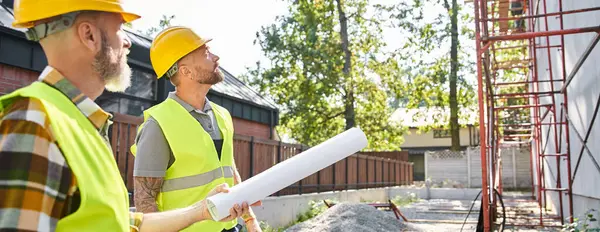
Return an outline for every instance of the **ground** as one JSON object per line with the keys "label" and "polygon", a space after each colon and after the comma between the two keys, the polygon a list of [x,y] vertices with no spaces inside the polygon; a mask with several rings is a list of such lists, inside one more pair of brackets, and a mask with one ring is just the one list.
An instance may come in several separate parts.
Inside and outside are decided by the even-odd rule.
{"label": "ground", "polygon": [[[404,224],[408,227],[405,231],[462,231],[475,231],[481,202],[479,200],[474,202],[467,200],[450,200],[440,199],[424,200],[422,199],[418,201],[401,207],[401,213],[410,221]],[[539,209],[531,197],[525,194],[505,193],[504,202],[506,209],[506,229],[503,231],[560,231],[560,228],[554,227],[544,227],[546,228],[523,226],[539,224]],[[556,220],[549,219],[544,222],[551,225],[561,225]],[[474,208],[469,212],[472,204]],[[503,222],[499,218],[498,223]],[[462,226],[467,217],[466,223]]]}

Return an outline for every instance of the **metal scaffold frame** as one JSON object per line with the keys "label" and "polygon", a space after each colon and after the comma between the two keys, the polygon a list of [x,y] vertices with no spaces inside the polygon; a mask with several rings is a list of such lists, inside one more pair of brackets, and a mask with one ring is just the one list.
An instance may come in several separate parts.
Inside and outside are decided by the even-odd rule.
{"label": "metal scaffold frame", "polygon": [[[568,101],[567,88],[591,52],[600,40],[600,26],[575,28],[565,28],[563,17],[567,15],[580,14],[584,12],[600,11],[599,7],[563,11],[563,0],[558,0],[558,12],[548,12],[547,0],[470,0],[474,4],[476,39],[480,138],[481,150],[483,231],[492,231],[495,220],[497,201],[495,190],[502,195],[502,163],[499,147],[509,145],[531,145],[530,163],[533,194],[539,206],[539,223],[525,226],[547,226],[544,219],[554,218],[546,212],[547,192],[557,192],[559,205],[557,207],[561,225],[566,220],[573,222],[572,185],[584,151],[591,157],[600,172],[600,166],[587,147],[587,142],[600,105],[600,95],[597,102],[593,117],[585,136],[573,128],[568,113]],[[596,35],[572,69],[568,71],[565,66],[565,35],[596,32]],[[575,133],[582,146],[575,157],[577,161],[575,168],[571,171],[570,131]],[[538,57],[548,57],[548,79],[540,79],[538,72]],[[556,30],[549,30],[548,20],[558,20],[560,29]],[[553,153],[547,153],[548,142],[553,139]],[[555,163],[555,173],[545,169],[551,162]],[[552,58],[560,61],[560,67],[553,67]],[[560,37],[559,43],[551,43],[550,37]],[[567,181],[561,180],[561,174],[566,169]],[[549,91],[541,91],[540,85],[549,86]],[[551,181],[555,181],[554,187],[545,186]],[[561,70],[554,74],[553,70]],[[548,172],[552,178],[547,178]]]}

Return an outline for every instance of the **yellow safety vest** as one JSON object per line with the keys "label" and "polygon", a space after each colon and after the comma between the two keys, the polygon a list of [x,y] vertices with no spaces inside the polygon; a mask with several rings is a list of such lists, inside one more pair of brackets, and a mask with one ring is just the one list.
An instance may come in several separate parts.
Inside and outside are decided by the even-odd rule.
{"label": "yellow safety vest", "polygon": [[49,117],[52,132],[70,168],[77,179],[77,185],[81,195],[80,207],[73,213],[58,221],[56,231],[129,231],[129,203],[127,191],[113,156],[112,150],[89,120],[67,96],[47,84],[40,82],[35,82],[29,86],[22,88],[0,98],[0,110],[4,110],[8,106],[18,97],[26,97],[40,99]]}
{"label": "yellow safety vest", "polygon": [[[223,146],[221,152],[221,160],[219,160],[212,138],[202,127],[198,121],[182,106],[173,99],[168,98],[163,102],[145,111],[144,116],[145,121],[151,116],[157,121],[168,142],[175,159],[174,163],[167,169],[163,184],[156,201],[159,211],[165,211],[189,206],[206,198],[210,190],[223,183],[227,183],[230,187],[234,185],[234,176],[233,135],[234,131],[231,116],[227,110],[216,104],[210,102],[223,139]],[[184,231],[203,231],[210,232],[233,228],[237,223],[236,219],[226,222],[217,222],[210,220],[198,222],[189,227]],[[131,152],[135,155],[136,145],[131,146]]]}

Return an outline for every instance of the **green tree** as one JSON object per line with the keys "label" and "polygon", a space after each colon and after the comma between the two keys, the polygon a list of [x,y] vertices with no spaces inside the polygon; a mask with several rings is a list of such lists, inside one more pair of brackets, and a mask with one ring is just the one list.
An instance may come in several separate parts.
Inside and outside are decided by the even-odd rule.
{"label": "green tree", "polygon": [[170,26],[171,26],[171,22],[175,17],[175,15],[168,16],[164,15],[162,15],[162,19],[159,20],[159,23],[157,27],[152,27],[147,29],[145,32],[138,30],[138,32],[143,34],[149,37],[154,38],[154,36],[164,29]]}
{"label": "green tree", "polygon": [[367,0],[341,0],[331,1],[309,0],[289,0],[289,16],[279,16],[274,24],[262,27],[255,42],[259,44],[270,64],[265,65],[258,62],[256,67],[249,70],[248,77],[253,85],[262,93],[272,96],[281,107],[281,131],[302,144],[315,145],[341,132],[346,128],[358,126],[367,134],[370,150],[397,150],[402,142],[402,128],[390,121],[391,110],[387,103],[387,87],[379,80],[381,75],[391,75],[397,67],[393,59],[386,58],[381,50],[385,44],[381,38],[382,26],[378,20],[366,16],[369,5]]}
{"label": "green tree", "polygon": [[[406,102],[407,108],[416,108],[424,106],[431,109],[450,109],[448,125],[429,125],[420,129],[427,130],[433,127],[446,126],[450,127],[452,138],[452,150],[460,150],[459,121],[461,107],[472,107],[476,104],[473,86],[468,80],[469,76],[473,77],[475,64],[470,58],[470,52],[469,47],[462,46],[461,40],[472,40],[474,33],[471,29],[473,21],[469,11],[463,11],[456,0],[452,0],[450,4],[447,0],[405,0],[393,6],[378,5],[379,12],[392,20],[391,26],[402,31],[406,36],[403,46],[396,51],[400,65],[406,74],[397,76],[401,81],[397,79],[386,80],[396,85],[391,89],[392,94]],[[443,9],[436,17],[429,17],[436,7]],[[444,119],[449,115],[438,115],[433,118]],[[445,114],[446,110],[437,110],[438,114]],[[459,32],[459,25],[463,26]],[[437,111],[428,111],[429,114]]]}
{"label": "green tree", "polygon": [[451,112],[450,117],[451,146],[451,149],[456,151],[460,149],[460,136],[459,132],[460,128],[458,121],[458,110],[457,90],[458,68],[459,68],[458,61],[458,47],[459,43],[458,38],[458,7],[457,0],[452,0],[452,4],[451,7],[448,3],[448,0],[444,0],[444,6],[449,13],[450,19],[451,47],[451,55],[450,59],[451,65],[451,69],[449,81],[449,87],[450,91],[449,98],[449,107]]}

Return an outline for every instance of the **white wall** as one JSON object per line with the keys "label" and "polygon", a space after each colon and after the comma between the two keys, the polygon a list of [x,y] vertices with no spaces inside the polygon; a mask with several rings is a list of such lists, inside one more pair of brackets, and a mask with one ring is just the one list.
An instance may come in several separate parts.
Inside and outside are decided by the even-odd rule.
{"label": "white wall", "polygon": [[[469,147],[466,151],[456,152],[444,151],[428,152],[424,155],[426,168],[425,178],[430,180],[434,183],[438,183],[449,180],[453,183],[459,184],[455,187],[481,187],[481,159],[479,147]],[[531,188],[530,157],[530,153],[528,145],[523,147],[504,147],[500,149],[502,161],[503,176],[502,177],[503,188]]]}
{"label": "white wall", "polygon": [[[600,45],[598,45],[589,56],[567,89],[568,93],[568,114],[573,124],[569,125],[571,162],[571,167],[574,171],[582,144],[575,133],[576,129],[583,137],[590,126],[593,113],[600,91]],[[588,208],[593,207],[600,210],[600,173],[592,163],[592,159],[584,152],[579,168],[573,184],[574,215],[578,216],[584,213]],[[596,33],[565,35],[565,61],[567,77],[571,72],[574,66]],[[561,54],[557,48],[551,48],[551,61],[552,69],[549,68],[548,53],[546,49],[537,49],[538,73],[540,80],[548,80],[551,72],[554,79],[563,79],[562,71]],[[600,12],[581,13],[564,16],[564,25],[566,29],[571,28],[590,27],[600,25]],[[567,168],[565,160],[561,160],[560,165],[556,166],[556,160],[553,156],[545,166],[545,179],[546,187],[556,187],[556,178],[560,168],[560,178],[563,187],[567,184]],[[596,160],[600,163],[600,122],[595,122],[587,144]],[[555,142],[553,130],[550,130],[548,145],[545,154],[566,153],[565,130],[563,130],[562,138]],[[600,7],[600,0],[579,0],[575,1],[563,0],[563,11],[595,7]],[[561,28],[557,17],[548,17],[548,25],[550,30],[557,30]],[[548,12],[558,12],[558,0],[548,0]],[[562,95],[556,95],[557,117],[560,121],[560,111],[563,100]],[[551,207],[558,208],[558,197],[557,193],[550,193]],[[537,22],[537,31],[545,31],[545,23],[543,19]],[[550,37],[550,45],[560,44],[560,36]],[[549,83],[542,83],[539,91],[550,91],[551,87]],[[544,140],[548,135],[548,126],[543,126],[542,133]],[[546,38],[538,38],[538,46],[546,45]],[[541,104],[551,103],[551,98],[543,97]],[[554,146],[558,143],[561,148],[558,152]],[[555,90],[563,87],[556,82]],[[544,122],[550,122],[552,114]],[[565,211],[565,216],[568,216],[568,211]],[[543,14],[543,7],[539,11]],[[568,200],[564,196],[563,201]]]}

